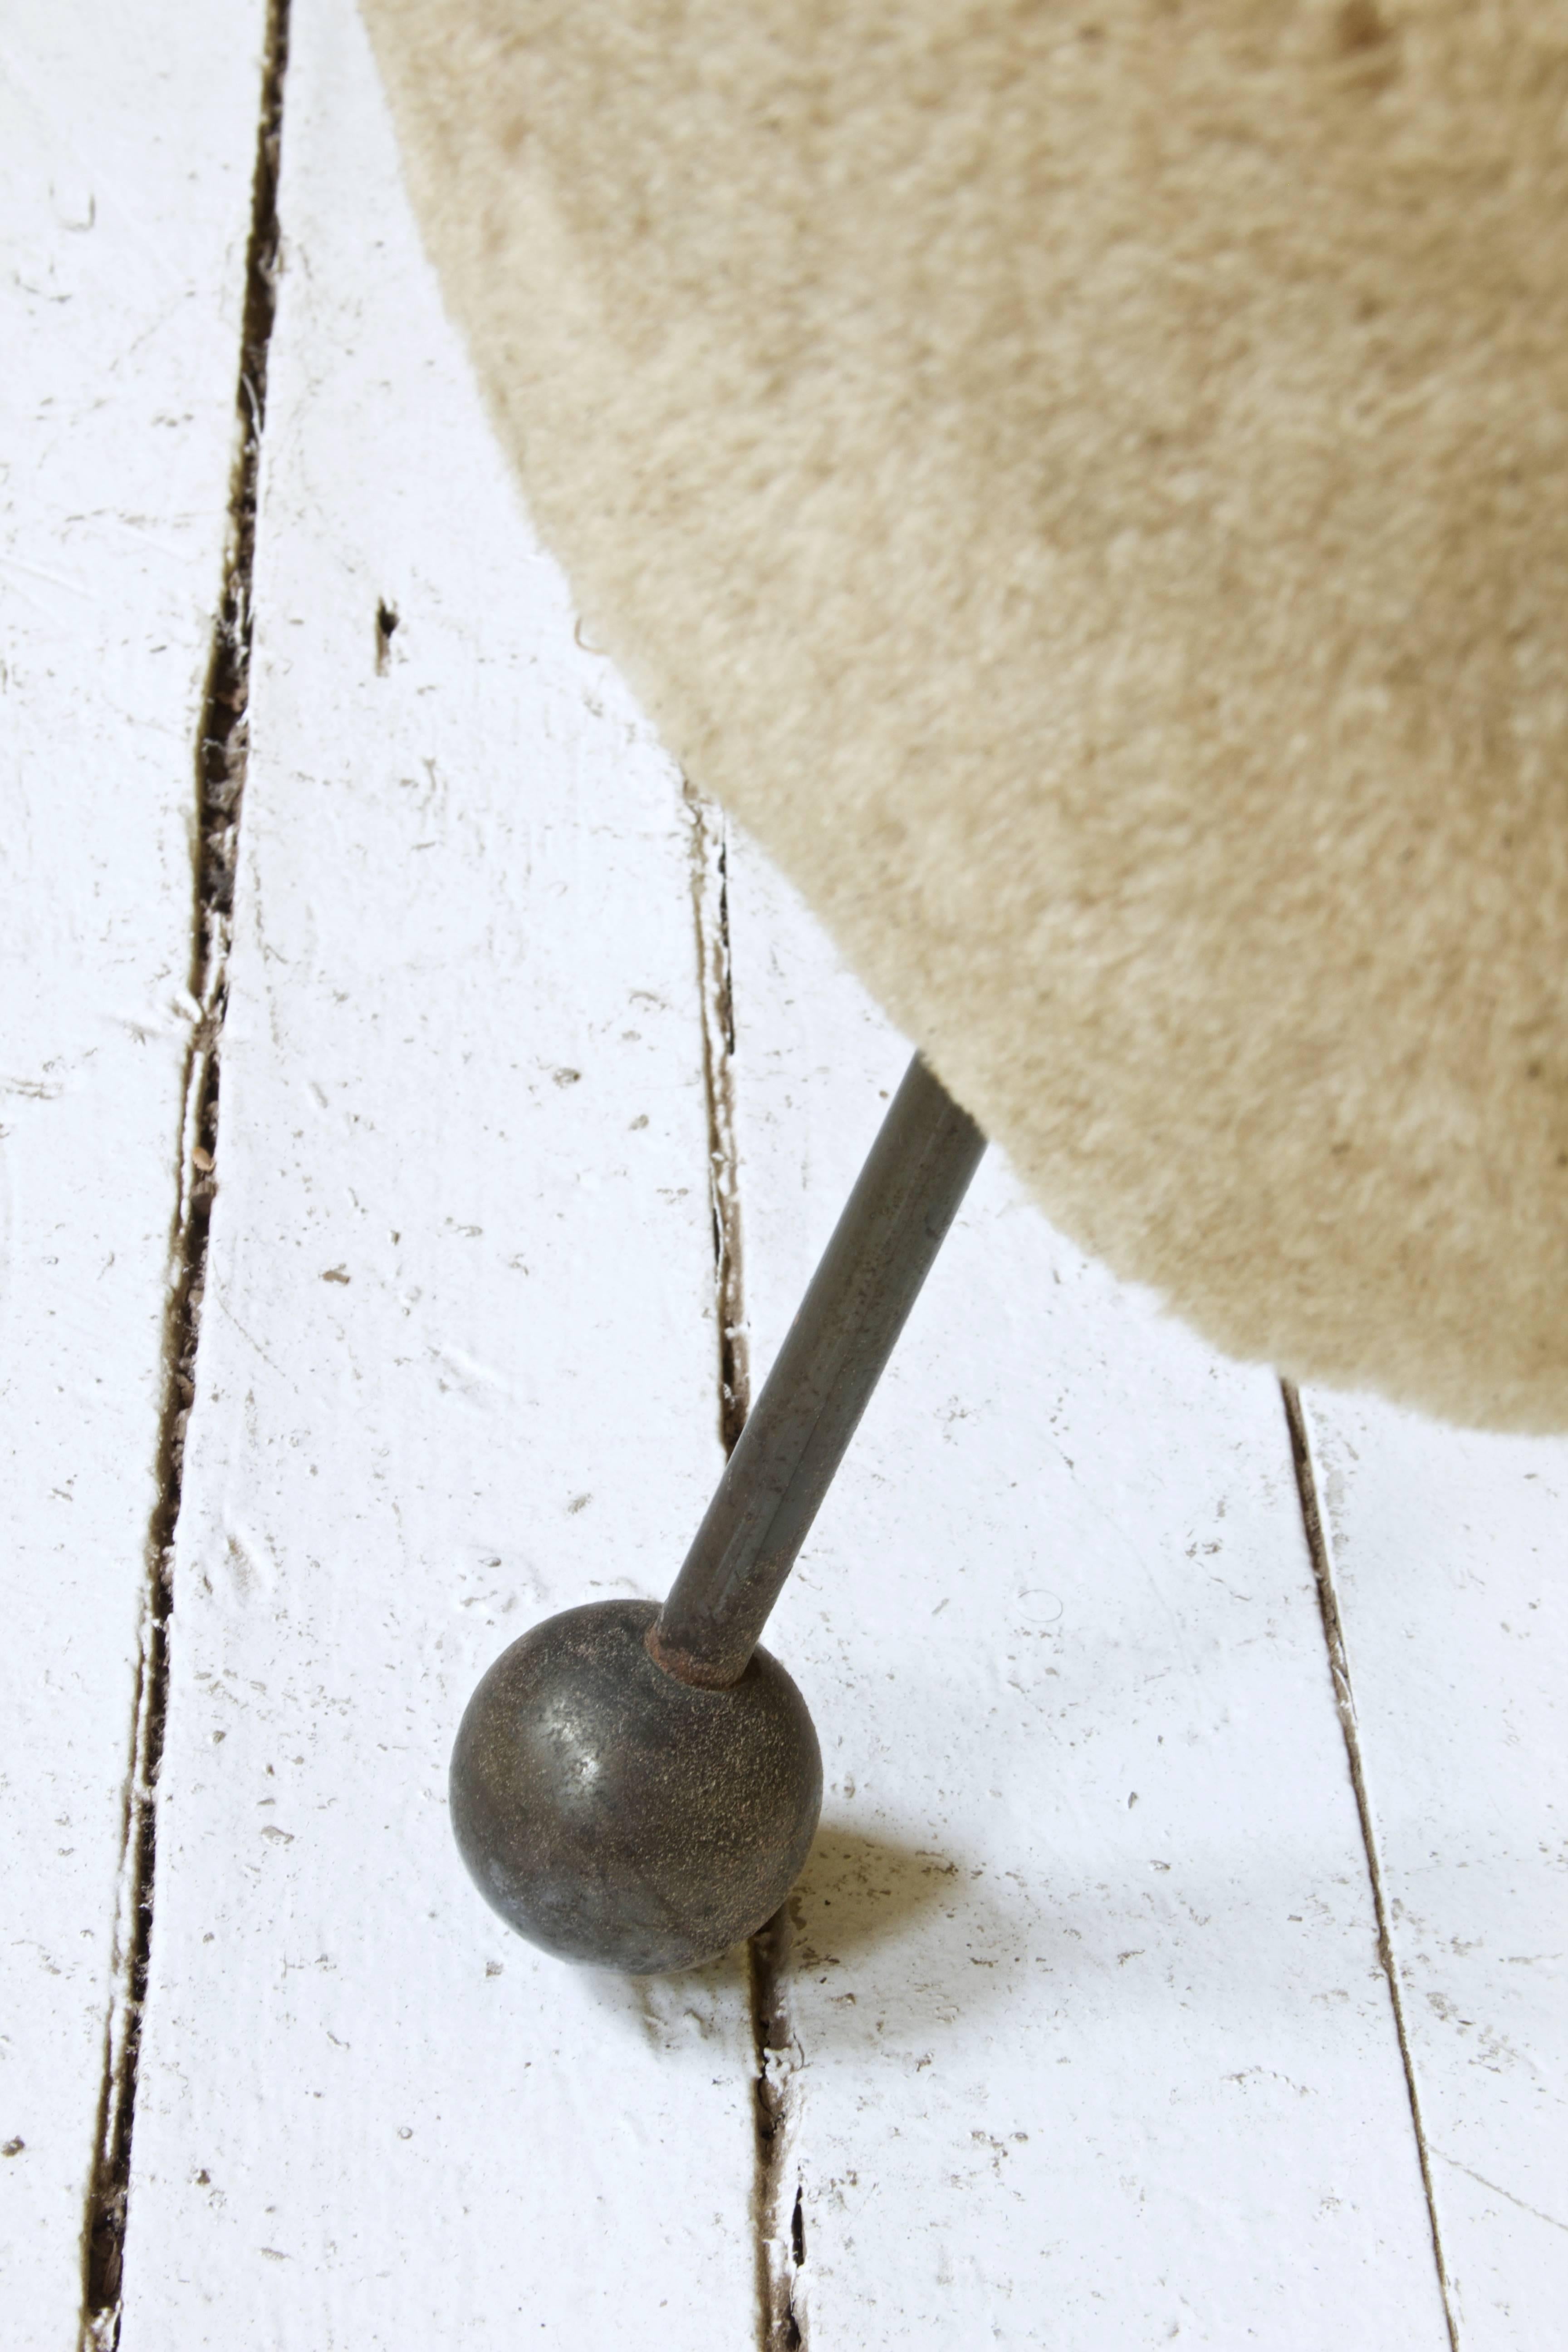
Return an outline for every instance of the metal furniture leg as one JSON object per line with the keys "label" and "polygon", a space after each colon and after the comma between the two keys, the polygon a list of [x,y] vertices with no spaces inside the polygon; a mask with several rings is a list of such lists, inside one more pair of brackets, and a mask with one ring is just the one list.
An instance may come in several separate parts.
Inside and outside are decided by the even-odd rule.
{"label": "metal furniture leg", "polygon": [[899,1090],[664,1606],[622,1599],[566,1611],[531,1630],[498,1659],[477,1687],[459,1729],[450,1769],[451,1811],[459,1850],[481,1894],[520,1933],[562,1957],[646,1974],[711,1958],[771,1916],[800,1870],[816,1829],[821,1797],[821,1759],[808,1712],[795,1685],[758,1640],[984,1150],[984,1139],[917,1055]]}

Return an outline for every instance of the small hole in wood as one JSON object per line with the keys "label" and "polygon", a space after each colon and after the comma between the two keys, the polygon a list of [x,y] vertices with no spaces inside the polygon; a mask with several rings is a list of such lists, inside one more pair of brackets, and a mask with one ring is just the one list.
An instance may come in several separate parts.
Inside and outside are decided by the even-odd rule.
{"label": "small hole in wood", "polygon": [[391,643],[399,623],[399,615],[395,607],[384,599],[378,602],[375,618],[375,668],[377,675],[386,675],[389,666]]}

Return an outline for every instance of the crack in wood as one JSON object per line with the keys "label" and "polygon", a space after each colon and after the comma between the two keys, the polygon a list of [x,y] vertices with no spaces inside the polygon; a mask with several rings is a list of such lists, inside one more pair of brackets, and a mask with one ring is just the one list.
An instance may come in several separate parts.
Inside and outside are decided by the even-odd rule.
{"label": "crack in wood", "polygon": [[1280,1384],[1304,1528],[1315,1580],[1337,1709],[1342,1731],[1373,1901],[1378,1958],[1388,1988],[1418,2156],[1435,2262],[1451,2352],[1462,2352],[1457,2307],[1442,2242],[1429,2149],[1404,2009],[1403,1992],[1394,1952],[1381,1859],[1364,1773],[1349,1662],[1331,1559],[1322,1522],[1310,1435],[1299,1391],[1294,1383],[1283,1379]]}
{"label": "crack in wood", "polygon": [[130,1767],[123,1806],[116,1928],[92,2168],[83,2221],[80,2352],[110,2352],[119,2344],[132,2142],[154,1909],[157,1791],[167,1718],[173,1550],[182,1496],[185,1433],[195,1392],[195,1364],[205,1287],[218,1137],[219,1047],[226,1006],[227,964],[241,805],[247,769],[253,581],[261,445],[279,252],[278,189],[290,0],[270,0],[266,25],[236,403],[238,446],[231,476],[223,579],[204,688],[196,747],[190,993],[196,1008],[183,1083],[178,1195],[172,1228],[163,1352],[164,1373],[156,1454],[157,1496],[148,1526]]}

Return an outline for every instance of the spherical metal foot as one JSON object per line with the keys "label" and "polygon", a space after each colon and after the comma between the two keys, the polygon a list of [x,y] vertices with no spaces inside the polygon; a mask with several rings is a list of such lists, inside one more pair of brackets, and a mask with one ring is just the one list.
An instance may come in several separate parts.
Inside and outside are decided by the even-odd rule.
{"label": "spherical metal foot", "polygon": [[463,1859],[483,1896],[519,1933],[558,1957],[643,1975],[708,1961],[759,1927],[781,1904],[803,1864],[818,1821],[822,1782],[819,1748],[806,1706],[790,1675],[760,1648],[738,1685],[720,1691],[694,1687],[661,1669],[644,1644],[658,1609],[651,1602],[619,1600],[569,1610],[533,1628],[499,1658],[479,1684],[459,1727],[450,1770],[451,1819]]}

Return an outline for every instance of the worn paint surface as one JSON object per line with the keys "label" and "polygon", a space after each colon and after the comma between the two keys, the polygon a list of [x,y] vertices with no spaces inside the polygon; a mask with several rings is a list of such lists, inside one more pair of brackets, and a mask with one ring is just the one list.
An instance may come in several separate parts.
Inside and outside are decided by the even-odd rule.
{"label": "worn paint surface", "polygon": [[198,13],[159,4],[134,15],[25,7],[9,13],[0,78],[0,203],[7,249],[0,307],[0,1451],[5,1490],[5,1641],[0,1646],[0,2305],[6,2344],[65,2348],[76,2341],[83,2229],[123,1918],[120,1877],[152,1528],[159,1502],[165,1285],[180,1187],[183,1091],[195,1014],[189,987],[195,750],[226,538],[260,16],[249,0],[216,0]]}
{"label": "worn paint surface", "polygon": [[750,2331],[750,2031],[739,1963],[646,1989],[563,1969],[507,1934],[468,1884],[446,1818],[446,1758],[478,1674],[533,1617],[583,1600],[660,1589],[718,1469],[717,1355],[689,816],[677,778],[602,661],[579,647],[561,578],[532,545],[414,244],[357,20],[342,7],[293,13],[282,194],[285,268],[271,361],[248,778],[223,1063],[216,1200],[181,1527],[152,1980],[137,2110],[123,2342],[131,2352],[233,2345],[237,2313],[257,2340],[308,2347],[547,2342],[727,2346]]}
{"label": "worn paint surface", "polygon": [[[473,1680],[524,1623],[578,1600],[662,1591],[901,1068],[904,1052],[784,886],[682,787],[528,530],[416,245],[363,37],[348,0],[294,0],[285,111],[281,303],[269,351],[249,759],[216,1129],[190,1124],[193,765],[224,559],[261,22],[257,8],[208,1],[132,33],[32,16],[6,64],[8,226],[22,225],[5,393],[20,465],[5,479],[6,947],[3,1441],[12,1464],[4,1769],[7,1885],[0,2176],[6,2345],[76,2352],[83,2215],[124,1906],[121,1848],[147,1559],[182,1398],[160,1353],[171,1244],[193,1180],[216,1185],[176,1545],[147,2010],[139,2053],[121,2340],[132,2352],[528,2344],[726,2352],[788,2347],[1246,2345],[1543,2352],[1560,2340],[1564,2276],[1562,1736],[1566,1449],[1462,1436],[1352,1401],[1305,1400],[1335,1654],[1330,1650],[1278,1388],[1213,1360],[1055,1238],[994,1161],[984,1170],[768,1636],[812,1702],[828,1767],[826,1825],[784,1929],[709,1971],[636,1987],[562,1969],[506,1935],[462,1876],[445,1819],[445,1755]],[[1398,2016],[1377,1954],[1374,1867],[1397,1969]]]}

